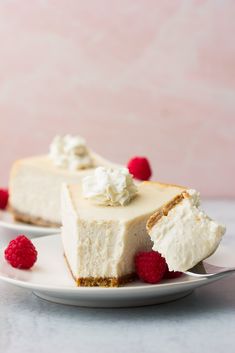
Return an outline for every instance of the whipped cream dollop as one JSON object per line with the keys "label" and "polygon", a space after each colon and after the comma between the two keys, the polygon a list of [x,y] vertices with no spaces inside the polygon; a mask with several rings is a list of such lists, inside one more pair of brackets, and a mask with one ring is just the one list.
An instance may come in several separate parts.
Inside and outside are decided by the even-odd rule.
{"label": "whipped cream dollop", "polygon": [[194,190],[185,190],[183,194],[185,198],[171,209],[168,214],[161,217],[149,231],[149,234],[153,243],[153,250],[158,251],[166,260],[170,271],[185,271],[193,267],[197,264],[211,255],[217,248],[226,229],[224,226],[211,219],[204,211],[199,208],[200,202],[200,197],[198,192]]}
{"label": "whipped cream dollop", "polygon": [[94,174],[84,177],[82,182],[83,192],[84,197],[91,200],[95,203],[99,205],[110,206],[122,206],[126,205],[133,199],[136,194],[138,190],[133,180],[132,176],[129,172],[127,168],[111,168],[99,167],[95,169]]}
{"label": "whipped cream dollop", "polygon": [[68,134],[64,136],[56,136],[53,140],[50,146],[49,156],[50,158],[56,166],[73,171],[89,168],[93,166],[93,161],[89,150],[86,145],[86,141],[82,137],[78,136],[72,136]]}

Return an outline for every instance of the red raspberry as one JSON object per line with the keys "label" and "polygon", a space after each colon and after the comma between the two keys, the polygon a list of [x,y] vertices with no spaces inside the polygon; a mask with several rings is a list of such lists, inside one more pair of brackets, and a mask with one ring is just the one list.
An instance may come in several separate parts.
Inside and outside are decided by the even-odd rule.
{"label": "red raspberry", "polygon": [[130,173],[132,174],[134,178],[144,181],[147,180],[149,180],[152,174],[150,164],[147,158],[143,157],[135,157],[131,159],[130,160],[127,165],[128,168]]}
{"label": "red raspberry", "polygon": [[7,189],[0,189],[0,209],[4,210],[5,209],[6,209],[8,202],[9,194]]}
{"label": "red raspberry", "polygon": [[154,251],[149,251],[151,252],[139,252],[135,257],[135,263],[136,273],[138,274],[139,278],[143,280],[145,282],[153,284],[158,283],[163,277],[166,271],[166,264],[165,260],[159,253]]}
{"label": "red raspberry", "polygon": [[32,267],[36,261],[37,259],[37,252],[33,244],[27,237],[23,235],[18,235],[14,240],[10,241],[10,242],[4,253],[5,254],[5,258],[9,264],[10,263],[13,267],[20,269],[28,269]]}
{"label": "red raspberry", "polygon": [[176,271],[169,271],[168,265],[166,265],[166,271],[164,275],[164,278],[168,279],[172,279],[180,277],[182,274],[182,272]]}

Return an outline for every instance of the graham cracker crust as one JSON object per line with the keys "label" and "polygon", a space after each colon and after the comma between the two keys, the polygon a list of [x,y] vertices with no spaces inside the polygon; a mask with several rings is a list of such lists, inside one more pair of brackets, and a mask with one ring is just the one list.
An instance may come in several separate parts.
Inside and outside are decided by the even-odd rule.
{"label": "graham cracker crust", "polygon": [[167,216],[169,211],[172,209],[184,199],[190,197],[186,190],[184,191],[178,195],[169,202],[165,204],[150,217],[147,222],[146,227],[148,232],[152,229],[155,224],[164,216]]}
{"label": "graham cracker crust", "polygon": [[76,278],[73,274],[71,268],[67,259],[66,255],[64,253],[64,257],[66,261],[69,270],[71,274],[77,285],[77,286],[82,287],[117,287],[133,281],[137,278],[136,274],[134,273],[129,274],[119,277],[90,277]]}
{"label": "graham cracker crust", "polygon": [[134,274],[129,274],[124,276],[118,277],[97,277],[77,278],[76,280],[77,286],[92,287],[98,287],[96,286],[103,287],[117,287],[133,281],[136,279],[136,274],[132,273]]}
{"label": "graham cracker crust", "polygon": [[55,227],[57,228],[61,226],[61,224],[56,223],[45,220],[39,217],[36,217],[22,213],[16,210],[12,207],[9,207],[9,211],[11,212],[13,216],[15,221],[31,224],[39,226],[51,227]]}

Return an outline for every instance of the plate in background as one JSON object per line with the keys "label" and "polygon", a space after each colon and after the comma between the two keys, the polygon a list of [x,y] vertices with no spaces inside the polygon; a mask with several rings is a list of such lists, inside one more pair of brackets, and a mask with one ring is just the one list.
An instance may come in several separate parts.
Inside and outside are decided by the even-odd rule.
{"label": "plate in background", "polygon": [[10,212],[6,211],[0,211],[0,244],[4,244],[15,238],[18,234],[23,234],[32,239],[32,238],[44,236],[50,234],[57,233],[61,230],[58,228],[54,228],[38,226],[14,221],[13,217]]}

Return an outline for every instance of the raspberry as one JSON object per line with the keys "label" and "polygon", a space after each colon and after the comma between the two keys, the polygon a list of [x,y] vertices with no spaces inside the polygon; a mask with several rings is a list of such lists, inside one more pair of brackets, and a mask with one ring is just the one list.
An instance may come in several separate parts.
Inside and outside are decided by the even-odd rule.
{"label": "raspberry", "polygon": [[166,265],[166,271],[164,275],[164,278],[168,279],[172,279],[180,277],[182,274],[182,272],[176,271],[169,271],[168,265]]}
{"label": "raspberry", "polygon": [[151,252],[139,252],[135,257],[135,264],[136,272],[141,280],[148,283],[155,284],[159,282],[163,277],[166,271],[166,264],[165,260],[159,253],[154,251],[149,251]]}
{"label": "raspberry", "polygon": [[4,253],[5,254],[5,258],[9,264],[10,263],[13,267],[20,269],[28,269],[32,267],[36,261],[37,259],[37,252],[33,244],[27,237],[23,235],[18,235],[14,240],[10,241],[10,242]]}
{"label": "raspberry", "polygon": [[0,209],[4,210],[5,209],[6,209],[8,202],[9,194],[7,189],[0,189]]}
{"label": "raspberry", "polygon": [[152,174],[150,164],[147,158],[143,157],[135,157],[131,159],[130,159],[127,165],[128,168],[130,173],[132,174],[134,178],[144,181],[145,180],[149,180]]}

